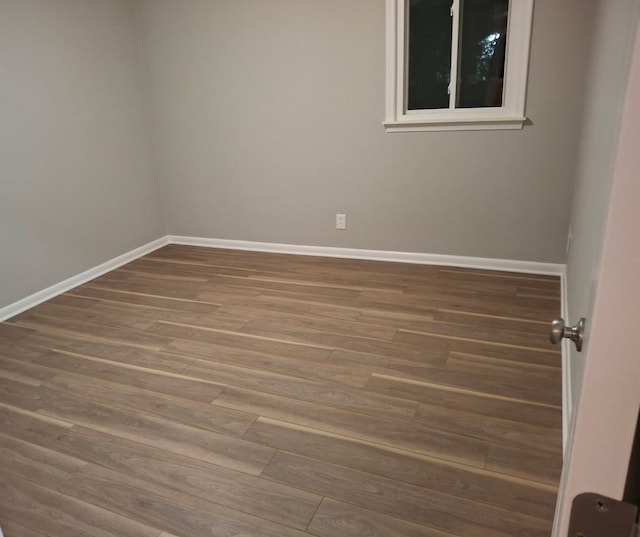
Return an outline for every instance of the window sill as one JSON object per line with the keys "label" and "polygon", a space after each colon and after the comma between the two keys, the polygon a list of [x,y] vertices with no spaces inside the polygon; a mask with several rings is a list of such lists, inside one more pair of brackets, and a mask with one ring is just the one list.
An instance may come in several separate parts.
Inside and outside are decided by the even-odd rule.
{"label": "window sill", "polygon": [[388,120],[383,122],[386,132],[409,132],[432,131],[462,131],[485,130],[515,130],[522,129],[527,117],[514,116],[504,117],[466,118],[429,118],[394,120]]}

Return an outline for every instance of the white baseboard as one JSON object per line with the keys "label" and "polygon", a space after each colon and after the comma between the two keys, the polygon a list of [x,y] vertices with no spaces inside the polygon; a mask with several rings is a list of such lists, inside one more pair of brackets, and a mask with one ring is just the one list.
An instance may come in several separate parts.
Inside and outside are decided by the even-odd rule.
{"label": "white baseboard", "polygon": [[[0,309],[0,323],[22,312],[134,260],[168,244],[190,245],[203,247],[316,256],[409,263],[525,273],[560,276],[564,282],[564,265],[514,260],[405,252],[283,244],[167,235],[38,292]],[[563,283],[563,298],[565,293]]]}
{"label": "white baseboard", "polygon": [[128,252],[90,269],[47,288],[37,292],[7,306],[0,309],[0,322],[4,321],[37,305],[102,275],[168,244],[169,242],[168,237],[163,237]]}
{"label": "white baseboard", "polygon": [[194,246],[275,253],[370,260],[434,265],[535,274],[561,276],[564,272],[564,265],[558,264],[502,259],[469,257],[435,254],[329,247],[284,244],[205,238],[170,235],[166,237],[169,243]]}

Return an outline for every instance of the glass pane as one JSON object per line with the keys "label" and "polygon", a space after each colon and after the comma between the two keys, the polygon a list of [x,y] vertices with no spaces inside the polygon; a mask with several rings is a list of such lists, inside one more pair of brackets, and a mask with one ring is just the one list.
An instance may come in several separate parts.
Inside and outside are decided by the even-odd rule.
{"label": "glass pane", "polygon": [[407,110],[449,108],[448,86],[450,81],[451,61],[452,21],[450,14],[451,0],[408,0],[408,63],[407,86]]}
{"label": "glass pane", "polygon": [[458,87],[456,107],[462,108],[479,107],[502,107],[504,71],[509,0],[463,0],[460,21]]}

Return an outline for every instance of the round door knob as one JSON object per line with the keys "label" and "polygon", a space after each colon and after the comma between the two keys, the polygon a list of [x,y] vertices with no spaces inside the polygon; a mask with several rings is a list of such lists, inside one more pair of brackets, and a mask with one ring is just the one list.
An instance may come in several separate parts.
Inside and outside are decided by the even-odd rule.
{"label": "round door knob", "polygon": [[559,344],[563,338],[565,333],[565,324],[564,319],[560,318],[555,318],[551,323],[550,340],[552,344]]}
{"label": "round door knob", "polygon": [[576,349],[579,353],[582,349],[582,345],[584,336],[585,318],[581,318],[577,325],[573,327],[567,327],[563,318],[555,318],[551,324],[550,341],[554,344],[559,344],[563,338],[569,339],[575,343]]}

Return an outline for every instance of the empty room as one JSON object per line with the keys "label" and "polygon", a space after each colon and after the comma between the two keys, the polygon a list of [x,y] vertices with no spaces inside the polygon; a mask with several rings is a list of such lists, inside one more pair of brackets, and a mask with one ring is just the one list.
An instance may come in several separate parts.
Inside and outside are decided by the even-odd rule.
{"label": "empty room", "polygon": [[582,535],[638,502],[640,369],[634,338],[640,316],[639,175],[640,73],[639,0],[0,0],[0,537],[187,537],[214,536],[297,537],[536,537]]}

